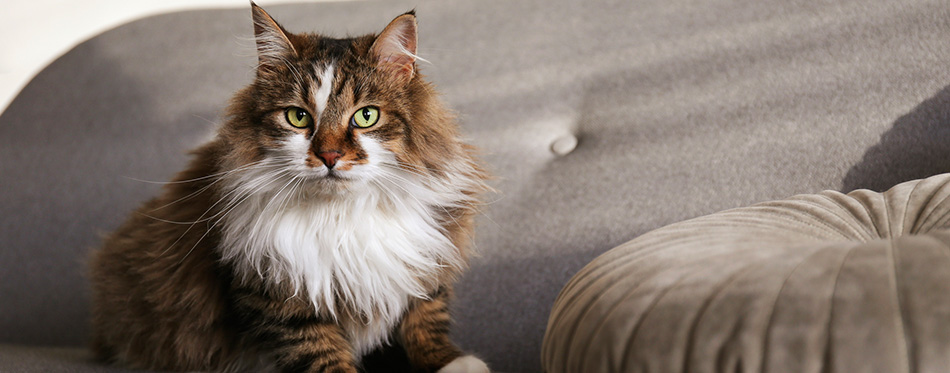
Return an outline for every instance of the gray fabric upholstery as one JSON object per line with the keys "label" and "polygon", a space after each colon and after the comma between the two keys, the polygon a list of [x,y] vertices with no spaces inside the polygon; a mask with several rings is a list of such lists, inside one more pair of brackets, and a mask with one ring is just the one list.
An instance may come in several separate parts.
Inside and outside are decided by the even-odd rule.
{"label": "gray fabric upholstery", "polygon": [[543,361],[547,372],[734,371],[805,372],[826,371],[950,371],[950,237],[950,173],[900,185],[882,194],[860,189],[847,195],[832,191],[739,208],[667,226],[641,236],[598,257],[573,277],[554,304],[545,339]]}
{"label": "gray fabric upholstery", "polygon": [[[567,280],[594,257],[657,227],[726,209],[828,189],[846,191],[866,186],[879,191],[903,181],[950,171],[950,68],[950,18],[945,2],[929,0],[833,1],[729,0],[449,1],[375,1],[268,6],[268,10],[292,31],[320,30],[340,35],[379,31],[393,16],[415,7],[420,21],[420,54],[432,63],[420,66],[459,113],[467,138],[480,147],[502,193],[492,197],[475,239],[481,254],[457,288],[455,340],[499,370],[540,371],[541,341],[553,300]],[[43,70],[0,116],[0,330],[0,342],[16,345],[82,346],[88,334],[88,289],[82,273],[86,252],[98,244],[98,233],[113,229],[135,205],[154,193],[159,186],[131,179],[165,180],[185,165],[185,153],[208,135],[232,92],[250,81],[254,57],[248,8],[230,10],[192,11],[151,17],[116,28],[79,45]],[[577,139],[576,149],[561,156],[551,151],[552,143]]]}
{"label": "gray fabric upholstery", "polygon": [[126,370],[104,365],[94,361],[89,350],[83,347],[40,347],[16,345],[0,344],[0,372],[39,372],[72,373],[104,373],[127,372]]}

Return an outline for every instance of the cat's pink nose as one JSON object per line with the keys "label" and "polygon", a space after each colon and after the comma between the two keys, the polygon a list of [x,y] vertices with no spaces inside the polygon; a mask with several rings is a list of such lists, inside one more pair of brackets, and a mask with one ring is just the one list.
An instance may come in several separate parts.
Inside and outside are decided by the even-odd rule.
{"label": "cat's pink nose", "polygon": [[339,151],[324,151],[326,152],[321,152],[316,155],[323,161],[327,168],[333,168],[338,160],[343,154]]}

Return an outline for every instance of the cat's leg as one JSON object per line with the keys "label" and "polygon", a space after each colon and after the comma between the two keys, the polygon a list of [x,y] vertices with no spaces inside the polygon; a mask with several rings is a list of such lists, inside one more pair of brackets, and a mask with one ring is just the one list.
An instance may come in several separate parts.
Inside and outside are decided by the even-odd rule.
{"label": "cat's leg", "polygon": [[271,353],[280,372],[312,372],[357,373],[357,364],[352,347],[346,337],[343,329],[338,323],[318,317],[308,302],[295,298],[267,296],[258,288],[234,287],[235,300],[234,307],[237,321],[242,324],[247,343]]}
{"label": "cat's leg", "polygon": [[486,373],[490,371],[486,364],[474,356],[464,356],[461,350],[451,342],[448,335],[451,323],[451,318],[449,312],[449,302],[451,295],[451,289],[443,286],[426,300],[418,300],[410,307],[400,324],[398,329],[400,341],[407,353],[410,362],[414,370],[422,372],[455,373]]}
{"label": "cat's leg", "polygon": [[272,335],[274,339],[271,344],[274,348],[277,366],[281,372],[298,372],[353,373],[357,372],[356,364],[350,344],[346,339],[342,328],[337,323],[321,322],[316,322],[290,328],[273,328],[280,334]]}

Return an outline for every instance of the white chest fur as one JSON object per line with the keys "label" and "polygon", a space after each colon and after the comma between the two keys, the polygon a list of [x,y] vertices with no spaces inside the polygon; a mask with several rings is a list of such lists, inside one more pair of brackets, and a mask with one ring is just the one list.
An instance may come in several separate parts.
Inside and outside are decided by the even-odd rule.
{"label": "white chest fur", "polygon": [[360,190],[332,196],[323,195],[307,196],[295,190],[298,180],[272,180],[267,187],[261,187],[253,175],[246,175],[235,187],[230,208],[222,217],[223,235],[222,257],[246,276],[260,276],[266,281],[280,282],[289,281],[298,292],[311,300],[320,314],[335,316],[342,302],[365,318],[364,323],[348,331],[357,354],[363,354],[382,343],[405,310],[411,298],[425,298],[436,273],[445,266],[462,266],[460,255],[432,213],[451,201],[445,193],[414,191],[407,185],[389,188],[372,184]]}

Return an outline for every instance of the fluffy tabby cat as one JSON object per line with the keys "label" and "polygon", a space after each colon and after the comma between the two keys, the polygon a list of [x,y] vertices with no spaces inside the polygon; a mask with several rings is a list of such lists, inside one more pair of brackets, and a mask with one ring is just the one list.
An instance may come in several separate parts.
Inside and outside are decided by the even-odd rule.
{"label": "fluffy tabby cat", "polygon": [[255,81],[235,96],[215,139],[197,149],[189,166],[109,236],[92,259],[94,348],[99,357],[132,368],[175,370],[323,372],[356,372],[364,355],[380,347],[397,346],[414,371],[447,372],[488,372],[484,362],[463,353],[447,338],[452,283],[466,265],[478,195],[485,190],[485,175],[473,159],[471,148],[459,141],[454,120],[416,69],[416,21],[413,11],[395,18],[380,34],[344,39],[287,32],[259,7],[251,3],[259,62]]}

